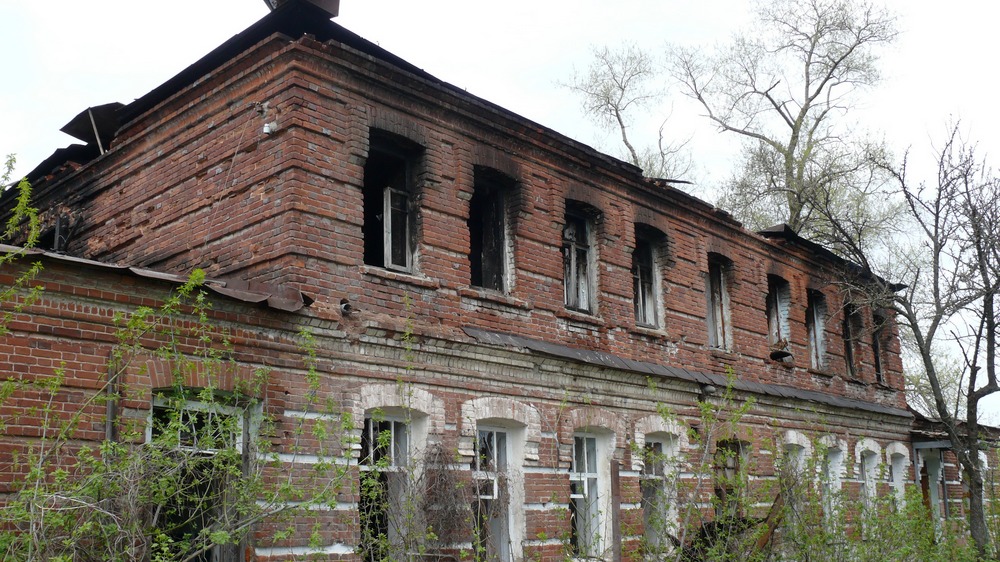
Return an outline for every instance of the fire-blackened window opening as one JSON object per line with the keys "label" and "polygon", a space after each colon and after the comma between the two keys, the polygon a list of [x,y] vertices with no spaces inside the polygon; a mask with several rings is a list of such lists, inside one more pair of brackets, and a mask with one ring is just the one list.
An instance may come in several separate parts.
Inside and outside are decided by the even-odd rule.
{"label": "fire-blackened window opening", "polygon": [[730,302],[728,282],[732,268],[732,261],[720,254],[710,253],[708,257],[708,270],[707,281],[708,301],[707,320],[710,346],[724,350],[729,350],[731,346],[732,331],[730,313]]}
{"label": "fire-blackened window opening", "polygon": [[564,302],[567,308],[583,312],[592,313],[594,308],[596,281],[596,258],[594,254],[594,232],[598,211],[582,203],[567,200],[562,242],[564,269]]}
{"label": "fire-blackened window opening", "polygon": [[819,291],[809,289],[807,296],[806,320],[810,355],[810,367],[815,370],[824,370],[826,366],[826,343],[825,326],[827,311],[825,296]]}
{"label": "fire-blackened window opening", "polygon": [[632,256],[632,266],[633,290],[635,321],[637,325],[656,328],[660,327],[661,309],[660,295],[661,291],[661,274],[660,261],[665,238],[661,232],[650,226],[640,224],[635,226],[635,246]]}
{"label": "fire-blackened window opening", "polygon": [[861,373],[859,361],[861,356],[860,352],[861,348],[861,339],[864,328],[863,320],[857,306],[849,302],[844,305],[843,315],[842,333],[844,345],[844,357],[848,375],[852,378],[856,379],[860,377]]}
{"label": "fire-blackened window opening", "polygon": [[508,460],[510,456],[510,441],[506,430],[480,427],[477,432],[476,454],[471,466],[473,473],[473,482],[475,493],[475,501],[472,507],[475,523],[474,541],[478,559],[493,562],[510,562],[513,554],[513,546],[510,542],[510,500],[508,470]]}
{"label": "fire-blackened window opening", "polygon": [[416,179],[415,164],[421,148],[417,145],[401,137],[378,131],[371,131],[370,150],[364,171],[364,260],[366,264],[402,271],[411,271],[413,266],[413,256],[416,246],[415,187]]}
{"label": "fire-blackened window opening", "polygon": [[475,167],[474,191],[470,204],[468,223],[470,238],[470,269],[472,285],[503,292],[509,291],[510,249],[510,209],[516,183],[513,179],[493,169],[482,167]]}
{"label": "fire-blackened window opening", "polygon": [[788,321],[791,295],[789,283],[778,275],[767,275],[768,291],[766,298],[766,315],[768,327],[768,342],[770,350],[770,357],[775,360],[784,360],[791,357],[789,346],[789,325]]}
{"label": "fire-blackened window opening", "polygon": [[871,341],[876,382],[880,384],[885,384],[884,361],[884,340],[888,332],[887,327],[888,318],[883,311],[874,311],[873,316],[872,343]]}

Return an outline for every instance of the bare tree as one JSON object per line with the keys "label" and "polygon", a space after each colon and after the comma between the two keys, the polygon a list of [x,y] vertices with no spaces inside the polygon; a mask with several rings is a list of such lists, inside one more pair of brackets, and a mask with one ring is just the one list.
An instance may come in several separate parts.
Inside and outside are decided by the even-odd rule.
{"label": "bare tree", "polygon": [[564,85],[581,96],[584,114],[605,130],[618,132],[625,150],[624,158],[632,164],[642,168],[646,176],[677,179],[689,172],[691,168],[691,160],[685,149],[688,140],[668,141],[665,131],[669,116],[662,121],[658,130],[658,140],[656,146],[637,147],[629,136],[636,112],[663,98],[663,88],[658,82],[658,65],[651,55],[633,45],[624,45],[615,50],[605,47],[593,49],[593,59],[585,75],[574,74],[571,83]]}
{"label": "bare tree", "polygon": [[758,25],[748,34],[735,37],[732,44],[709,57],[694,49],[672,49],[671,71],[682,84],[684,93],[701,104],[707,116],[721,131],[734,133],[745,139],[743,167],[727,188],[722,203],[751,226],[762,227],[783,221],[799,233],[809,232],[814,224],[823,222],[824,217],[814,212],[817,201],[856,200],[855,183],[865,184],[874,172],[865,156],[866,144],[850,140],[850,132],[842,119],[853,105],[856,91],[879,81],[876,46],[892,42],[896,35],[893,17],[870,4],[843,0],[773,0],[757,5]]}
{"label": "bare tree", "polygon": [[[981,557],[989,555],[991,546],[984,511],[984,476],[979,454],[983,449],[979,407],[982,399],[1000,391],[996,363],[998,315],[997,302],[1000,284],[1000,181],[977,153],[975,145],[965,142],[955,124],[937,155],[937,177],[934,185],[913,182],[908,175],[906,157],[898,166],[883,160],[875,163],[893,177],[911,226],[907,237],[896,238],[896,253],[872,252],[863,238],[848,228],[839,229],[855,260],[863,265],[860,273],[868,281],[850,285],[851,292],[866,291],[874,304],[892,310],[911,346],[926,380],[935,413],[945,427],[969,485],[969,530]],[[872,283],[872,278],[897,280],[902,284]],[[957,379],[959,388],[948,391]],[[871,291],[880,285],[881,292]]]}

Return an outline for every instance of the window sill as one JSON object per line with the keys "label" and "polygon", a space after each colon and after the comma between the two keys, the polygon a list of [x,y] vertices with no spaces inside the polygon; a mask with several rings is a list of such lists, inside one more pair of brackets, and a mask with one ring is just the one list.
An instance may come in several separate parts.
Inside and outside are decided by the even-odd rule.
{"label": "window sill", "polygon": [[513,308],[524,309],[526,310],[532,308],[531,303],[497,291],[477,287],[469,286],[457,288],[458,295],[464,298],[482,301],[489,301]]}
{"label": "window sill", "polygon": [[836,375],[833,373],[826,371],[809,368],[808,373],[817,377],[821,379],[825,384],[829,385],[833,379]]}
{"label": "window sill", "polygon": [[440,288],[440,283],[438,280],[417,276],[411,273],[406,273],[389,270],[375,266],[367,265],[361,265],[360,269],[363,275],[380,278],[385,280],[408,284],[435,290]]}
{"label": "window sill", "polygon": [[769,359],[771,358],[767,357],[766,356],[765,361],[766,364],[784,368],[788,370],[791,370],[795,368],[795,364],[794,360],[789,361]]}
{"label": "window sill", "polygon": [[570,321],[589,324],[596,326],[603,326],[605,321],[600,317],[589,313],[568,309],[563,309],[555,313],[558,317]]}
{"label": "window sill", "polygon": [[870,384],[860,379],[852,378],[844,378],[845,382],[858,386],[864,387],[868,387]]}
{"label": "window sill", "polygon": [[712,357],[723,360],[735,360],[739,358],[739,354],[733,351],[715,347],[708,347],[709,351]]}
{"label": "window sill", "polygon": [[665,338],[667,335],[665,329],[650,326],[636,325],[628,329],[631,332],[636,334],[653,338]]}

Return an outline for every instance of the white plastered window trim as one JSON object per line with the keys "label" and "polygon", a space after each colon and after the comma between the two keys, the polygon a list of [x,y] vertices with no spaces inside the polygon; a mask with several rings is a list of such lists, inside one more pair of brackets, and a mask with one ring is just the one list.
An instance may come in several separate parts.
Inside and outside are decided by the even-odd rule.
{"label": "white plastered window trim", "polygon": [[444,430],[444,401],[426,390],[409,383],[383,383],[363,386],[353,402],[351,412],[354,423],[353,439],[345,440],[352,458],[358,459],[361,452],[361,433],[363,429],[363,420],[375,410],[391,416],[395,419],[408,421],[410,425],[410,451],[412,456],[425,450],[434,437],[442,435]]}
{"label": "white plastered window trim", "polygon": [[686,450],[690,447],[687,432],[680,424],[673,420],[665,420],[662,416],[653,414],[635,420],[635,432],[634,439],[635,449],[632,455],[631,470],[641,472],[644,466],[644,459],[641,453],[646,445],[647,435],[655,435],[659,437],[669,437],[675,439],[677,452]]}

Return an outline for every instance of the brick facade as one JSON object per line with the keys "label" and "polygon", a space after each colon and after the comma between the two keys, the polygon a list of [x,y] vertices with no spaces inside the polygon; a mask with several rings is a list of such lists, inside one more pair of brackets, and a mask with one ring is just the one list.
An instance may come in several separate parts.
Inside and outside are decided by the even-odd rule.
{"label": "brick facade", "polygon": [[[593,435],[600,455],[603,510],[601,555],[610,559],[636,550],[643,531],[640,452],[649,440],[675,439],[682,458],[698,453],[687,432],[701,423],[696,401],[721,401],[728,371],[734,373],[734,404],[754,400],[732,436],[749,444],[746,456],[756,480],[774,480],[776,460],[787,444],[841,448],[844,488],[855,494],[863,451],[872,451],[885,465],[901,454],[907,481],[914,481],[913,455],[897,331],[890,321],[883,333],[878,376],[872,341],[874,311],[859,306],[859,343],[853,345],[855,375],[848,370],[843,330],[844,297],[837,280],[843,264],[794,236],[749,233],[724,212],[687,195],[669,181],[644,179],[641,171],[431,77],[296,3],[291,2],[121,112],[122,122],[108,153],[37,175],[35,196],[47,225],[61,219],[71,225],[66,254],[105,263],[120,263],[184,275],[201,267],[213,278],[308,295],[315,303],[289,312],[218,295],[211,320],[229,330],[240,375],[264,366],[272,371],[261,397],[278,422],[269,438],[285,463],[278,472],[302,470],[311,449],[338,450],[356,480],[363,418],[374,410],[405,413],[415,449],[443,448],[461,473],[474,459],[479,424],[509,432],[514,492],[510,523],[515,559],[563,559],[567,533],[575,435]],[[171,284],[50,254],[44,257],[44,298],[17,316],[2,344],[5,371],[35,378],[66,370],[61,408],[70,410],[104,388],[114,340],[113,315],[163,300]],[[378,134],[416,147],[408,158],[411,266],[399,271],[366,262],[366,169]],[[511,180],[504,198],[504,286],[499,290],[474,286],[469,222],[483,169]],[[309,529],[319,520],[323,551],[332,559],[350,558],[359,540],[356,490],[344,489],[335,508],[297,523],[307,531],[275,545],[259,532],[258,557],[276,559],[307,552]],[[328,415],[311,411],[297,332],[306,327],[315,335],[321,400],[355,420],[354,429],[292,455],[290,431]],[[572,310],[565,305],[563,244],[568,204],[590,210],[589,311]],[[637,326],[634,291],[637,224],[654,230],[655,324]],[[169,386],[153,359],[129,371],[129,387],[143,390],[121,403],[124,418],[143,420],[150,408],[150,389]],[[772,360],[767,309],[770,276],[788,283],[782,347],[791,358]],[[33,436],[32,396],[18,396],[3,412],[19,421],[6,427],[2,455],[7,458]],[[725,258],[725,321],[730,331],[724,344],[711,340],[711,256]],[[808,292],[822,296],[826,309],[819,336],[826,343],[823,365],[811,365]],[[79,441],[98,441],[106,436],[106,411],[95,406],[78,430]],[[457,537],[450,549],[469,548],[469,538]],[[706,482],[700,498],[707,503],[714,492]]]}

